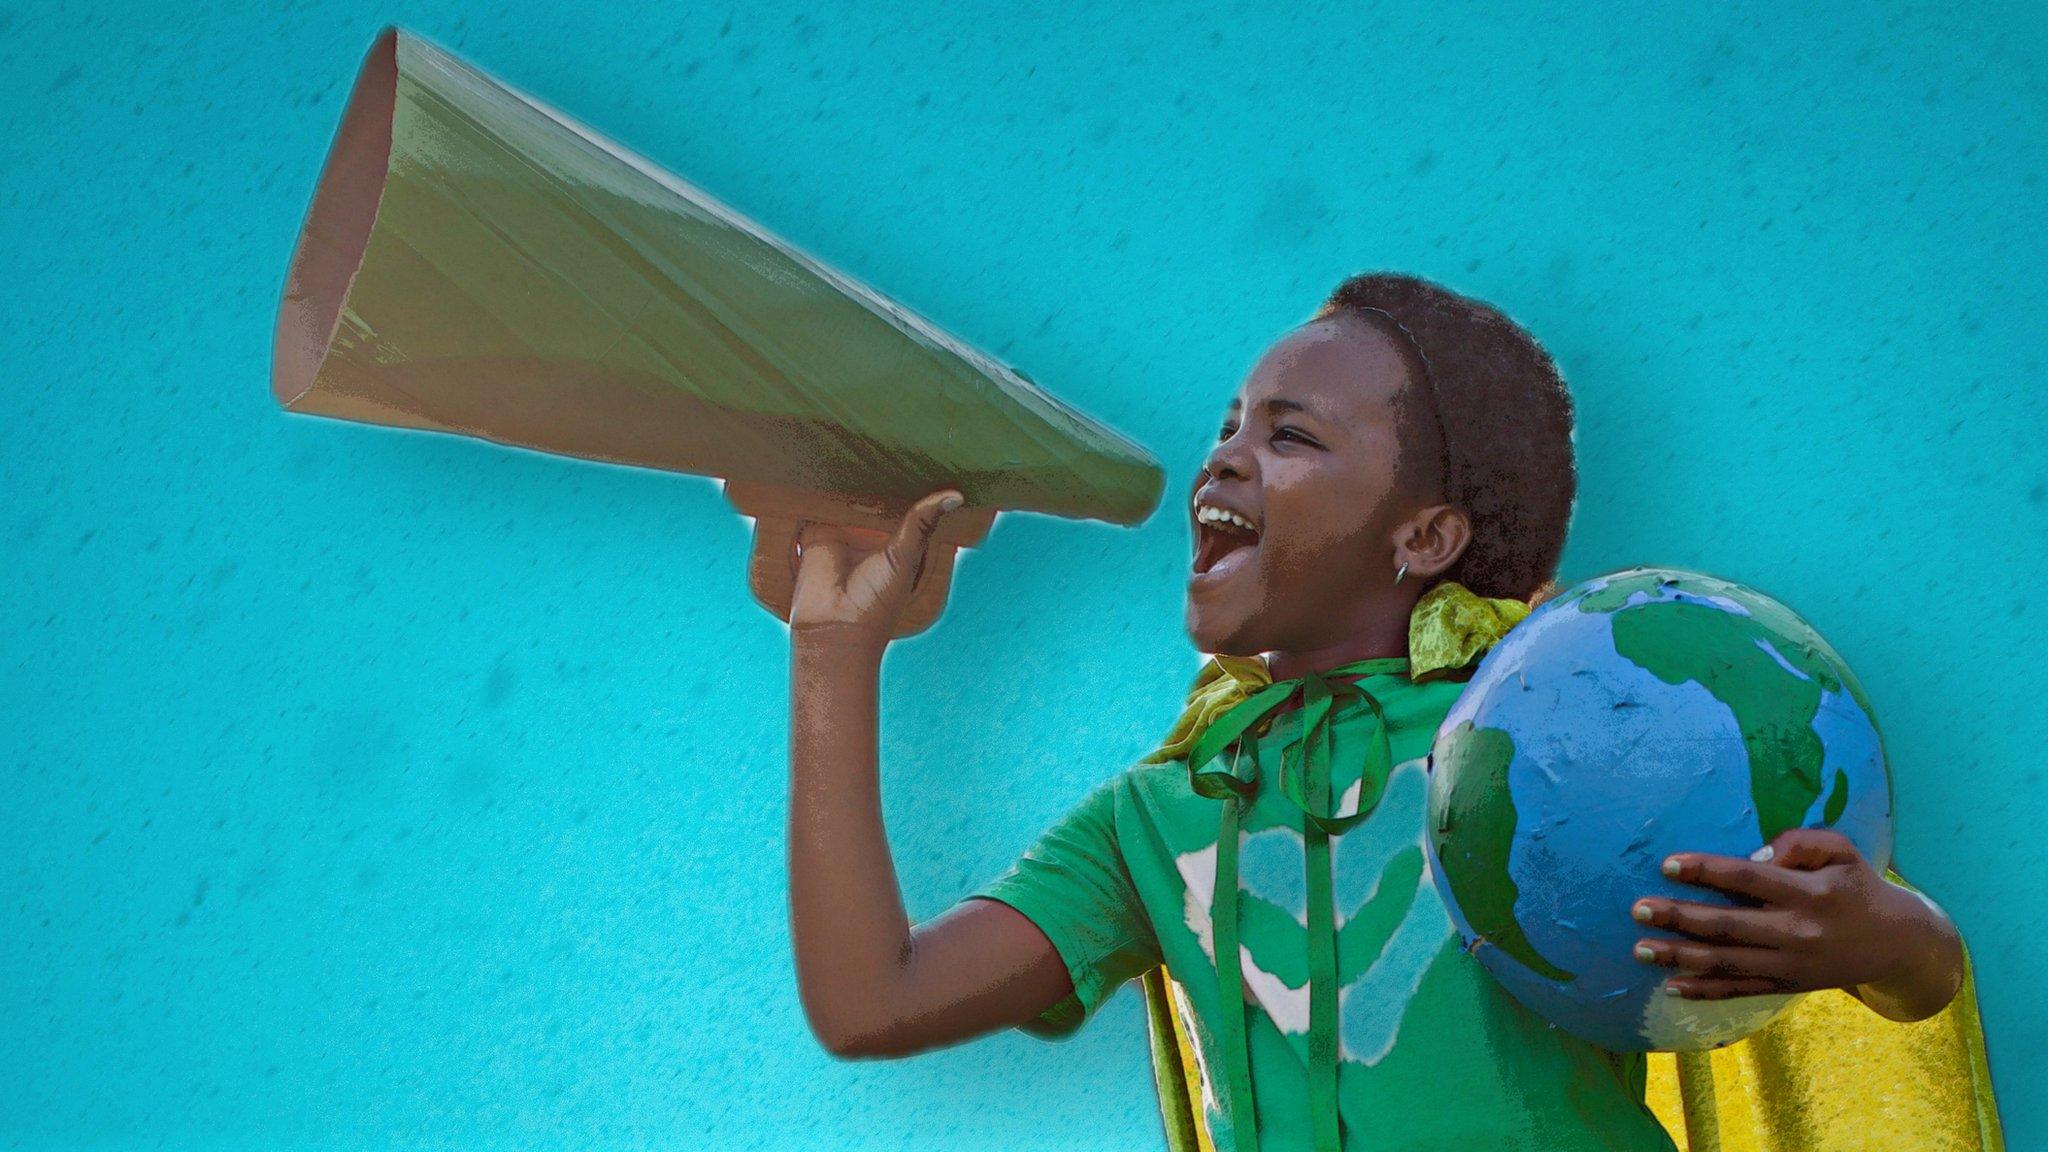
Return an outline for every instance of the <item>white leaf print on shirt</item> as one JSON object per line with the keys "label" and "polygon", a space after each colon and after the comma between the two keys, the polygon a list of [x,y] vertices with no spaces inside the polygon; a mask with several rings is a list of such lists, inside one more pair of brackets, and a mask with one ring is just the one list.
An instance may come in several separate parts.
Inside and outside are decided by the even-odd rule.
{"label": "white leaf print on shirt", "polygon": [[[1368,1065],[1377,1064],[1395,1044],[1404,1012],[1436,954],[1455,929],[1436,892],[1426,861],[1402,918],[1369,965],[1339,991],[1340,1058]],[[1387,867],[1404,849],[1423,847],[1427,785],[1426,760],[1420,757],[1394,766],[1378,809],[1360,825],[1331,839],[1334,921],[1339,928],[1377,895]],[[1239,888],[1290,912],[1307,931],[1305,857],[1300,834],[1290,828],[1272,828],[1240,836]],[[1284,1034],[1305,1035],[1309,1029],[1310,997],[1307,985],[1291,986],[1260,966],[1247,943],[1239,943],[1247,999],[1256,1001]],[[1214,886],[1216,848],[1214,844],[1175,859],[1185,885],[1184,920],[1213,965],[1215,950],[1210,904]]]}

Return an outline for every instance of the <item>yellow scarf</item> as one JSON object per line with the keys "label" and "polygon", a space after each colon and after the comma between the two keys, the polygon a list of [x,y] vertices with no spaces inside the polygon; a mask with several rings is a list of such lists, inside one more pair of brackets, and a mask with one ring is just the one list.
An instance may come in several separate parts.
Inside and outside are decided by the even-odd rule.
{"label": "yellow scarf", "polygon": [[[1739,1043],[1708,1052],[1649,1054],[1647,1102],[1682,1152],[2001,1152],[2004,1148],[1967,949],[1963,984],[1954,1001],[1934,1018],[1906,1025],[1884,1019],[1842,990],[1809,994],[1765,1028]],[[1519,601],[1479,597],[1461,585],[1445,581],[1424,594],[1410,618],[1410,677],[1420,680],[1443,675],[1477,660],[1531,610]],[[1173,1002],[1179,989],[1162,967],[1143,976],[1155,1082],[1171,1152],[1214,1152],[1203,1118],[1202,1089],[1191,1039]],[[1182,715],[1146,763],[1183,758],[1213,721],[1273,681],[1260,658],[1211,656],[1195,678]],[[1887,878],[1911,888],[1896,870]]]}
{"label": "yellow scarf", "polygon": [[[1531,612],[1527,604],[1516,600],[1480,597],[1461,584],[1445,580],[1422,595],[1411,614],[1409,632],[1410,678],[1417,681],[1435,679],[1472,663]],[[1213,655],[1198,672],[1183,712],[1161,747],[1144,757],[1144,763],[1161,763],[1186,756],[1201,733],[1223,714],[1273,681],[1263,658]]]}

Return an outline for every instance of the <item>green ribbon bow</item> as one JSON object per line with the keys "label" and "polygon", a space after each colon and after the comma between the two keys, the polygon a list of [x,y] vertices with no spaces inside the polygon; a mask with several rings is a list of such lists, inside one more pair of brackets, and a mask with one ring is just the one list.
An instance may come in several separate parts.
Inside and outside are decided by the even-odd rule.
{"label": "green ribbon bow", "polygon": [[[1425,594],[1410,617],[1410,658],[1373,658],[1274,683],[1261,659],[1213,656],[1198,676],[1184,713],[1165,744],[1143,759],[1157,764],[1185,754],[1193,791],[1223,802],[1212,907],[1218,986],[1221,1000],[1220,1041],[1232,1122],[1239,1152],[1257,1152],[1257,1133],[1246,1037],[1239,933],[1237,872],[1241,823],[1259,791],[1257,741],[1276,712],[1299,695],[1302,709],[1301,739],[1283,755],[1278,790],[1303,813],[1310,980],[1309,1084],[1314,1138],[1318,1152],[1341,1152],[1341,1123],[1338,1108],[1338,975],[1329,837],[1358,823],[1377,804],[1391,770],[1391,748],[1381,702],[1352,679],[1376,675],[1403,675],[1421,681],[1474,662],[1530,611],[1524,602],[1480,597],[1455,582],[1444,582]],[[1333,806],[1341,792],[1332,776],[1332,719],[1340,700],[1359,700],[1376,721],[1359,771],[1357,799],[1340,813]]]}
{"label": "green ribbon bow", "polygon": [[[1341,1152],[1341,1137],[1337,1103],[1338,1025],[1338,978],[1329,834],[1343,832],[1372,810],[1391,770],[1390,744],[1380,701],[1348,678],[1408,671],[1406,657],[1361,660],[1324,672],[1272,683],[1225,713],[1201,734],[1188,758],[1192,787],[1200,795],[1225,801],[1219,834],[1212,912],[1227,1086],[1238,1149],[1256,1152],[1256,1133],[1246,1037],[1237,905],[1240,826],[1258,791],[1256,735],[1249,731],[1299,694],[1302,706],[1302,737],[1283,757],[1278,788],[1303,813],[1310,981],[1309,1088],[1317,1152]],[[1331,715],[1339,698],[1362,700],[1376,720],[1358,783],[1357,799],[1343,812],[1335,811],[1331,773]],[[1226,768],[1218,758],[1225,748],[1235,750]],[[1244,766],[1247,737],[1252,745],[1251,766]]]}

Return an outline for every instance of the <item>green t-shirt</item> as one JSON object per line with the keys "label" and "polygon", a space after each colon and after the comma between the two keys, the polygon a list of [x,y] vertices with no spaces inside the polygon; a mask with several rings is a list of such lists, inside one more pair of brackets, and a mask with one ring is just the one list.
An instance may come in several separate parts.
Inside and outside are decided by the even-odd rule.
{"label": "green t-shirt", "polygon": [[[1463,948],[1429,873],[1425,846],[1426,757],[1436,728],[1464,685],[1456,682],[1416,683],[1396,672],[1359,680],[1384,707],[1393,766],[1367,817],[1330,839],[1340,993],[1337,1095],[1346,1148],[1384,1152],[1444,1149],[1675,1152],[1670,1136],[1643,1102],[1644,1057],[1601,1049],[1552,1028],[1509,996]],[[1049,1040],[1072,1034],[1120,985],[1162,963],[1184,992],[1174,1004],[1195,1044],[1208,1127],[1218,1151],[1233,1149],[1216,1032],[1219,1002],[1210,917],[1222,801],[1196,794],[1184,760],[1130,767],[1099,786],[1036,841],[1006,873],[970,894],[1011,905],[1042,929],[1068,966],[1075,993],[1023,1028]],[[1312,1148],[1307,1069],[1310,1007],[1303,813],[1276,788],[1262,786],[1242,821],[1237,884],[1248,1056],[1261,1152]],[[1332,713],[1332,764],[1356,764],[1377,721],[1354,699]],[[1300,740],[1300,710],[1280,714],[1256,744],[1259,780],[1278,780],[1284,751]]]}

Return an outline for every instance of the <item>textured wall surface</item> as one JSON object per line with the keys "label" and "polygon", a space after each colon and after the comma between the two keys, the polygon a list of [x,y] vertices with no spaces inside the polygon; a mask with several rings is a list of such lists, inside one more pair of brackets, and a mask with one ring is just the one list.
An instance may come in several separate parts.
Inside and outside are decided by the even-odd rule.
{"label": "textured wall surface", "polygon": [[[784,898],[785,634],[744,593],[745,528],[707,482],[279,414],[267,390],[270,331],[285,264],[353,71],[380,24],[394,19],[630,145],[995,353],[1162,454],[1180,493],[1252,358],[1350,271],[1415,270],[1503,305],[1552,345],[1579,397],[1583,485],[1565,576],[1649,562],[1750,582],[1798,607],[1856,666],[1880,711],[1896,769],[1900,868],[1952,910],[1973,947],[2012,1147],[2048,1147],[2048,1011],[2026,935],[2044,861],[2038,576],[2048,567],[2048,403],[2041,380],[2044,37],[2022,5],[1750,5],[1709,15],[1576,5],[1511,15],[1475,6],[1236,5],[1196,18],[1171,5],[885,5],[502,3],[68,4],[0,5],[0,540],[0,1084],[0,1147],[1136,1148],[1159,1141],[1135,988],[1064,1045],[1007,1035],[901,1063],[835,1063],[809,1038],[794,994]],[[1189,532],[1175,508],[1138,530],[1011,516],[963,564],[947,619],[888,658],[884,734],[888,818],[912,915],[935,915],[1166,728],[1195,659],[1178,627]]]}

